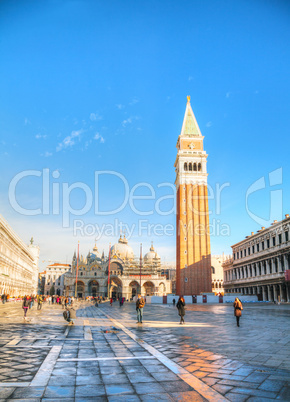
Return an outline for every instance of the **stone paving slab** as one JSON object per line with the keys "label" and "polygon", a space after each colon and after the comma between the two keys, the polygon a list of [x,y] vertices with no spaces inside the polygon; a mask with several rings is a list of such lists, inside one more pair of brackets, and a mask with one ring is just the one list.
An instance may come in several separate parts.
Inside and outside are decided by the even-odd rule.
{"label": "stone paving slab", "polygon": [[[127,303],[121,308],[104,303],[97,309],[89,303],[81,303],[77,312],[76,326],[68,327],[62,317],[62,309],[58,306],[44,306],[42,311],[29,311],[30,323],[23,323],[21,306],[5,306],[5,316],[0,307],[0,359],[0,372],[0,402],[6,400],[52,401],[60,400],[65,401],[152,401],[156,400],[179,401],[232,400],[238,401],[271,400],[290,400],[289,389],[289,354],[281,352],[290,345],[289,335],[289,325],[285,319],[289,314],[290,309],[284,306],[282,310],[267,307],[264,314],[267,319],[262,321],[264,334],[274,334],[277,338],[268,340],[261,333],[261,324],[257,320],[257,311],[251,306],[251,314],[243,314],[242,324],[249,328],[238,333],[234,326],[230,306],[190,306],[186,313],[187,325],[178,326],[176,309],[166,306],[146,306],[144,312],[145,323],[141,326],[136,324],[135,305]],[[242,341],[236,346],[237,333]],[[250,326],[256,319],[255,329]],[[258,339],[251,339],[258,332]]]}

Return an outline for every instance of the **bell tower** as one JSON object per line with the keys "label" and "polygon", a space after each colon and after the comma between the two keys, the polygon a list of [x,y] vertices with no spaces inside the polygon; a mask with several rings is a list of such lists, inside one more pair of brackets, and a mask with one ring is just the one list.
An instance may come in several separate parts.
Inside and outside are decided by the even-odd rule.
{"label": "bell tower", "polygon": [[207,181],[207,155],[203,148],[203,138],[190,104],[190,98],[188,95],[186,108],[181,132],[177,141],[177,155],[175,163],[176,179],[175,183],[177,196],[176,247],[176,293],[179,295],[196,295],[202,292],[211,292],[211,264],[210,245],[209,222],[208,200]]}

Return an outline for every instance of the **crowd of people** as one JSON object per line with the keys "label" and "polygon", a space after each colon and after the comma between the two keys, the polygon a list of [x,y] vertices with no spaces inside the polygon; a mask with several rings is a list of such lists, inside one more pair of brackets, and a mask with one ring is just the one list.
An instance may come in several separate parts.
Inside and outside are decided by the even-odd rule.
{"label": "crowd of people", "polygon": [[41,310],[42,308],[43,303],[48,303],[48,305],[57,305],[62,306],[62,309],[65,309],[74,304],[75,300],[79,300],[75,298],[70,296],[47,295],[48,296],[42,295],[25,295],[22,300],[22,307],[24,311],[24,318],[26,321],[27,315],[27,311],[32,308],[36,303],[37,307],[37,310]]}
{"label": "crowd of people", "polygon": [[[38,310],[41,310],[43,303],[48,303],[48,305],[61,305],[63,310],[70,311],[67,315],[68,319],[65,318],[72,326],[76,317],[75,301],[85,300],[85,301],[94,303],[96,307],[106,298],[99,296],[91,296],[84,298],[76,298],[72,296],[46,295],[25,295],[22,299],[22,307],[24,311],[24,320],[26,320],[28,310],[32,308],[36,304]],[[186,324],[184,319],[186,306],[184,297],[180,296],[177,302],[173,298],[173,306],[176,305],[180,319],[180,324]],[[142,323],[143,317],[143,310],[146,300],[139,294],[136,301],[137,323]],[[241,302],[237,297],[233,305],[234,309],[234,316],[235,314],[238,328],[240,325],[240,318],[243,307]],[[7,294],[1,294],[1,300],[4,305],[11,297]],[[126,298],[123,297],[118,299],[119,300],[120,308],[124,303]],[[116,299],[111,297],[110,302],[111,307]]]}

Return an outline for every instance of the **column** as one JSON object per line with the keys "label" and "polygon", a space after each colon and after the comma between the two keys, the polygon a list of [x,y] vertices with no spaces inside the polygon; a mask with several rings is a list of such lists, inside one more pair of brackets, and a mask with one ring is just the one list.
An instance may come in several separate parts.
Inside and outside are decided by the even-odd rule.
{"label": "column", "polygon": [[266,274],[269,274],[270,272],[269,259],[267,259],[266,262]]}
{"label": "column", "polygon": [[286,298],[287,302],[290,302],[290,291],[288,283],[286,283]]}
{"label": "column", "polygon": [[262,289],[263,301],[267,301],[266,286],[262,286]]}
{"label": "column", "polygon": [[283,256],[283,261],[284,267],[283,271],[285,271],[289,269],[288,256],[289,255],[285,254]]}
{"label": "column", "polygon": [[278,270],[279,274],[281,272],[283,272],[283,268],[281,258],[282,260],[282,256],[278,256],[277,258],[278,264]]}
{"label": "column", "polygon": [[279,288],[280,298],[280,302],[284,302],[284,298],[282,284],[279,284]]}
{"label": "column", "polygon": [[277,289],[277,285],[275,285],[277,284],[273,285],[274,300],[276,303],[278,300]]}
{"label": "column", "polygon": [[267,285],[268,296],[268,300],[271,301],[273,301],[272,296],[270,285]]}

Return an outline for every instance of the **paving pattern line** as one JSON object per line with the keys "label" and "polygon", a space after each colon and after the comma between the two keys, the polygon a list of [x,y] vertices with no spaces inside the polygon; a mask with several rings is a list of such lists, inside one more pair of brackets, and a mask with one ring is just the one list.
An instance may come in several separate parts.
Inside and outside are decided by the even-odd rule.
{"label": "paving pattern line", "polygon": [[40,367],[33,380],[31,381],[30,386],[45,386],[47,385],[52,372],[59,355],[62,348],[62,346],[53,346],[44,361]]}
{"label": "paving pattern line", "polygon": [[88,319],[84,319],[83,321],[84,331],[84,339],[87,340],[93,340],[92,333],[90,327],[89,328],[90,323]]}
{"label": "paving pattern line", "polygon": [[16,338],[12,340],[7,344],[6,343],[5,347],[14,346],[18,344],[21,340],[21,338]]}
{"label": "paving pattern line", "polygon": [[[31,384],[28,382],[1,382],[0,384],[0,388],[3,387],[27,387]],[[1,396],[1,390],[0,392],[0,398]]]}
{"label": "paving pattern line", "polygon": [[113,322],[113,324],[121,329],[141,346],[150,353],[162,363],[179,377],[207,400],[210,401],[221,402],[228,401],[228,399],[210,387],[185,369],[174,362],[167,357],[156,349],[145,342],[144,341],[140,342],[139,338],[135,334],[129,330],[122,324],[102,311],[100,312]]}
{"label": "paving pattern line", "polygon": [[67,338],[68,335],[70,330],[70,326],[68,324],[67,327],[64,333],[65,338]]}
{"label": "paving pattern line", "polygon": [[[52,347],[53,346],[37,345],[29,345],[25,344],[25,348],[26,347],[30,349],[30,348],[41,349],[39,348],[44,349],[51,349]],[[18,345],[5,345],[5,347],[13,348],[18,347],[16,348],[21,347],[24,345],[18,344],[20,345],[16,344]]]}
{"label": "paving pattern line", "polygon": [[109,357],[91,358],[71,358],[65,359],[67,358],[62,358],[58,359],[58,362],[62,362],[85,361],[99,361],[118,360],[122,360],[139,359],[137,360],[144,359],[155,359],[155,357],[153,356],[128,356],[124,357]]}

